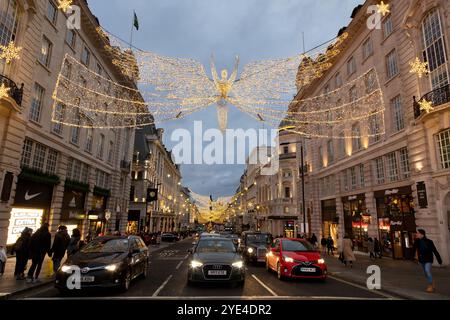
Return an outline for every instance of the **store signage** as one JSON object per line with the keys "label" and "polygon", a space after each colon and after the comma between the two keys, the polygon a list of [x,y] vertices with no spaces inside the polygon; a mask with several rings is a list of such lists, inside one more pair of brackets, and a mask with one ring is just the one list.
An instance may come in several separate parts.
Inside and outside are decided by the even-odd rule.
{"label": "store signage", "polygon": [[348,199],[350,201],[356,200],[359,198],[356,196],[349,196]]}
{"label": "store signage", "polygon": [[390,224],[392,226],[402,226],[403,224],[403,222],[401,221],[391,221]]}
{"label": "store signage", "polygon": [[387,190],[385,191],[385,195],[393,195],[398,194],[399,190],[398,189],[395,189],[391,190]]}
{"label": "store signage", "polygon": [[16,193],[14,201],[14,206],[19,206],[25,208],[48,208],[51,204],[53,191],[53,187],[49,185],[43,184],[38,183],[19,178],[18,185],[17,183]]}
{"label": "store signage", "polygon": [[62,205],[61,220],[81,219],[85,218],[84,212],[85,202],[86,193],[66,188],[64,193]]}
{"label": "store signage", "polygon": [[417,193],[419,205],[422,209],[428,208],[428,204],[427,193],[425,182],[418,182],[417,185]]}
{"label": "store signage", "polygon": [[44,210],[40,209],[17,208],[13,208],[11,211],[10,223],[9,224],[7,243],[9,245],[14,244],[20,236],[23,230],[27,227],[35,231],[41,226]]}
{"label": "store signage", "polygon": [[97,215],[89,215],[88,218],[90,220],[98,220],[99,218],[99,216]]}

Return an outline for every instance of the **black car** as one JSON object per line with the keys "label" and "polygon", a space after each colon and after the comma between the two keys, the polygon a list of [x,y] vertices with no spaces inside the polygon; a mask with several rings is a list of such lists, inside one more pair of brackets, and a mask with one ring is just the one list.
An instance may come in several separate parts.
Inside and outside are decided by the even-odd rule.
{"label": "black car", "polygon": [[161,241],[166,242],[174,242],[179,241],[179,237],[177,235],[170,233],[163,233],[161,236]]}
{"label": "black car", "polygon": [[195,283],[227,282],[242,286],[245,281],[245,266],[242,256],[237,252],[236,248],[231,239],[216,237],[209,237],[205,238],[201,238],[193,249],[189,250],[192,254],[189,262],[188,273],[188,285]]}
{"label": "black car", "polygon": [[266,259],[266,255],[268,252],[268,248],[271,244],[273,240],[272,234],[260,232],[247,231],[242,234],[240,249],[246,261],[256,263],[261,262],[265,263]]}
{"label": "black car", "polygon": [[78,252],[69,258],[61,268],[56,273],[55,287],[62,293],[67,293],[70,289],[74,290],[73,284],[74,284],[78,275],[81,288],[78,289],[119,287],[125,291],[129,289],[130,283],[132,280],[140,276],[146,278],[148,274],[149,262],[149,257],[148,248],[140,237],[134,236],[126,237],[100,237],[90,242],[86,245]]}

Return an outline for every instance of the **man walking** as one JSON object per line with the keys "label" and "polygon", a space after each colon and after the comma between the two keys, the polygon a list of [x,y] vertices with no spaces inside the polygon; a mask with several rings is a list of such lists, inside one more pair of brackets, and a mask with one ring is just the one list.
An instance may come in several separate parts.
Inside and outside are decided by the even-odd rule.
{"label": "man walking", "polygon": [[56,274],[66,253],[67,248],[70,242],[70,237],[67,230],[67,226],[59,226],[56,234],[54,240],[53,245],[49,253],[49,256],[52,257],[53,263],[53,270]]}
{"label": "man walking", "polygon": [[427,279],[428,285],[426,292],[431,293],[435,292],[436,287],[433,279],[432,272],[432,266],[434,262],[434,255],[440,265],[442,265],[442,261],[441,257],[434,244],[433,241],[427,238],[425,230],[419,229],[416,235],[416,240],[413,246],[413,260],[417,252],[419,262],[422,266],[425,275]]}
{"label": "man walking", "polygon": [[28,272],[26,283],[39,282],[38,278],[40,273],[45,256],[50,251],[51,241],[51,235],[49,231],[49,223],[44,223],[36,232],[31,238],[30,243],[30,256],[32,260],[32,264]]}

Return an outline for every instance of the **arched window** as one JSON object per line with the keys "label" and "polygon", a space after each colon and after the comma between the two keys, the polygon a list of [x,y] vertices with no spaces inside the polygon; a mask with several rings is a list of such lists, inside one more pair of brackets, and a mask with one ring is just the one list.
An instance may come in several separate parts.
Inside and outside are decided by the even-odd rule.
{"label": "arched window", "polygon": [[[0,3],[0,45],[7,46],[11,41],[15,41],[16,37],[17,28],[18,22],[18,6],[16,0],[2,0]],[[5,64],[3,60],[0,63],[0,71],[3,75],[4,72]]]}
{"label": "arched window", "polygon": [[428,62],[428,66],[430,73],[431,85],[433,90],[449,84],[448,68],[444,36],[443,30],[438,9],[434,9],[427,14],[422,23],[423,43],[424,50],[423,52],[424,60]]}

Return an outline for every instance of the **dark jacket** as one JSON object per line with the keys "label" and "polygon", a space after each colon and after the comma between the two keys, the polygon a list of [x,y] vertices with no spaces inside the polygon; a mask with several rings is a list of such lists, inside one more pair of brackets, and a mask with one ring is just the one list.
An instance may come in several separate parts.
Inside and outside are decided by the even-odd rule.
{"label": "dark jacket", "polygon": [[327,244],[327,239],[326,238],[322,238],[321,240],[321,244],[322,246],[326,246]]}
{"label": "dark jacket", "polygon": [[69,236],[67,231],[58,231],[55,236],[54,240],[53,245],[50,251],[50,254],[53,254],[53,258],[62,259],[64,256],[67,248],[70,242],[70,236]]}
{"label": "dark jacket", "polygon": [[18,239],[14,245],[11,253],[13,254],[18,252],[19,253],[28,255],[29,254],[30,246],[31,234],[27,233],[23,233]]}
{"label": "dark jacket", "polygon": [[80,237],[73,237],[73,235],[70,239],[70,240],[69,244],[67,248],[67,252],[68,256],[70,256],[74,254],[79,251],[80,247]]}
{"label": "dark jacket", "polygon": [[417,239],[414,243],[413,248],[413,260],[415,257],[416,251],[418,255],[418,259],[420,263],[434,263],[434,257],[435,255],[439,264],[442,264],[442,260],[440,255],[435,246],[432,240],[425,238],[425,237],[421,239]]}
{"label": "dark jacket", "polygon": [[47,228],[44,227],[37,230],[31,238],[30,241],[30,256],[33,257],[37,257],[43,255],[50,252],[51,240],[51,235]]}

